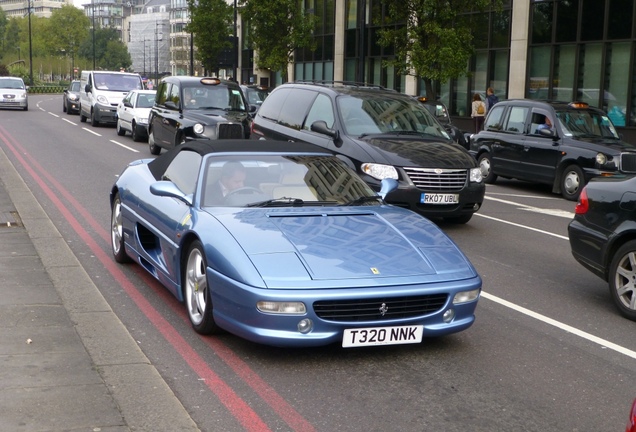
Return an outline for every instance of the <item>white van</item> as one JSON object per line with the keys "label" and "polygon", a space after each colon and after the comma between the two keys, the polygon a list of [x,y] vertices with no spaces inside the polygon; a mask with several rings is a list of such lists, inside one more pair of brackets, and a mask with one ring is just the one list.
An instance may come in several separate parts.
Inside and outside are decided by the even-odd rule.
{"label": "white van", "polygon": [[80,87],[80,121],[85,122],[88,117],[92,126],[97,126],[101,123],[115,124],[117,121],[117,106],[130,90],[143,88],[142,80],[140,74],[109,71],[82,71]]}

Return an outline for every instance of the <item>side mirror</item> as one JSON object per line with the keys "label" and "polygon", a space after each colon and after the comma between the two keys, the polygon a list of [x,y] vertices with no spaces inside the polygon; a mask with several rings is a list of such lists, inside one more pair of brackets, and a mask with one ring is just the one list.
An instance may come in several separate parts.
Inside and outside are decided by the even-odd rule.
{"label": "side mirror", "polygon": [[249,105],[249,111],[250,113],[254,113],[257,111],[258,107],[255,105]]}
{"label": "side mirror", "polygon": [[539,129],[538,132],[540,135],[548,137],[555,137],[556,135],[553,129]]}
{"label": "side mirror", "polygon": [[91,93],[92,91],[92,86],[90,84],[86,84],[84,91],[87,93]]}
{"label": "side mirror", "polygon": [[390,178],[386,178],[381,181],[381,188],[379,194],[384,201],[385,198],[387,194],[398,188],[398,181],[394,179]]}
{"label": "side mirror", "polygon": [[174,110],[178,110],[180,108],[172,101],[166,101],[164,105],[165,105],[166,108]]}
{"label": "side mirror", "polygon": [[325,135],[326,135],[337,141],[339,140],[339,134],[337,130],[329,129],[325,121],[319,120],[311,124],[310,129],[311,131]]}
{"label": "side mirror", "polygon": [[191,197],[186,195],[170,181],[158,181],[150,185],[150,191],[152,194],[157,196],[174,198],[179,200],[190,206],[192,205]]}

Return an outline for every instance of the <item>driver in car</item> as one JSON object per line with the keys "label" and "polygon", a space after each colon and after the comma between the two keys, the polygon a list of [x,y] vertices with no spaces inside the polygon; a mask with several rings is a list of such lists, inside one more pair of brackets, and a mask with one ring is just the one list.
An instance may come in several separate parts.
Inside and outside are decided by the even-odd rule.
{"label": "driver in car", "polygon": [[226,196],[233,191],[245,187],[246,171],[245,167],[240,162],[234,161],[229,161],[222,166],[221,175],[218,181],[207,187],[206,196],[209,197],[211,203],[218,204],[222,203]]}

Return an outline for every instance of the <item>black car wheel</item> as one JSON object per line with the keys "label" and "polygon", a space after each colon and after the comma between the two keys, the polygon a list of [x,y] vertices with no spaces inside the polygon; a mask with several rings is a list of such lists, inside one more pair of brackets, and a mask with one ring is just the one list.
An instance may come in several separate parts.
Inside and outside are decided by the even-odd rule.
{"label": "black car wheel", "polygon": [[65,100],[63,103],[63,112],[66,113],[67,111],[67,103]]}
{"label": "black car wheel", "polygon": [[484,182],[490,184],[494,183],[496,181],[497,175],[494,174],[492,170],[492,161],[489,153],[486,152],[481,154],[478,159],[478,164],[481,171]]}
{"label": "black car wheel", "polygon": [[563,197],[568,200],[573,201],[577,201],[584,184],[584,178],[583,173],[580,167],[576,165],[569,165],[563,172],[561,179],[561,192]]}
{"label": "black car wheel", "polygon": [[131,124],[131,134],[133,141],[137,142],[142,140],[137,130],[137,126],[138,127],[134,120],[133,120]]}
{"label": "black car wheel", "polygon": [[123,231],[122,206],[119,194],[117,194],[113,201],[111,212],[111,243],[113,256],[116,262],[123,263],[131,262],[130,257],[126,254],[125,249]]}
{"label": "black car wheel", "polygon": [[120,119],[117,119],[116,128],[116,132],[118,136],[124,136],[126,132],[121,126],[121,122]]}
{"label": "black car wheel", "polygon": [[97,121],[94,110],[91,110],[91,114],[90,121],[91,126],[95,127],[99,126],[99,121]]}
{"label": "black car wheel", "polygon": [[200,241],[195,240],[190,246],[185,257],[185,265],[183,268],[182,281],[188,314],[191,323],[195,331],[200,334],[211,334],[218,333],[220,329],[215,322],[213,316],[213,307],[211,299],[211,293],[206,274],[207,265],[203,247]]}
{"label": "black car wheel", "polygon": [[609,287],[612,298],[621,315],[631,320],[636,321],[636,240],[632,240],[623,245],[614,255],[610,268],[609,279]]}
{"label": "black car wheel", "polygon": [[84,123],[85,121],[86,123],[87,118],[84,114],[83,116],[81,105],[80,106],[80,112],[79,110],[80,118],[80,122]]}
{"label": "black car wheel", "polygon": [[149,132],[149,136],[148,140],[150,152],[153,155],[159,155],[161,151],[161,147],[157,146],[155,143],[154,135],[154,131],[150,130]]}

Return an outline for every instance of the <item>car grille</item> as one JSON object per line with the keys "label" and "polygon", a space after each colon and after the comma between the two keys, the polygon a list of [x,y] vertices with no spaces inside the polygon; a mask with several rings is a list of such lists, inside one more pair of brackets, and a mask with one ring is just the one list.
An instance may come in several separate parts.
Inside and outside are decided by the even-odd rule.
{"label": "car grille", "polygon": [[415,317],[433,313],[441,309],[447,300],[448,294],[434,294],[421,296],[369,299],[320,301],[313,303],[314,313],[323,320],[342,322],[358,322],[365,321],[390,320]]}
{"label": "car grille", "polygon": [[412,182],[420,189],[444,191],[449,190],[456,190],[464,188],[467,178],[467,169],[442,169],[420,168],[405,167],[404,169]]}
{"label": "car grille", "polygon": [[621,154],[621,158],[620,165],[621,171],[627,173],[636,173],[636,153],[630,152],[626,152]]}
{"label": "car grille", "polygon": [[243,128],[241,124],[233,123],[219,123],[218,126],[217,133],[218,139],[239,139],[244,138],[243,132]]}

